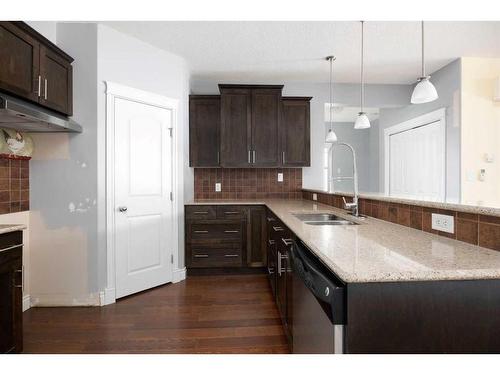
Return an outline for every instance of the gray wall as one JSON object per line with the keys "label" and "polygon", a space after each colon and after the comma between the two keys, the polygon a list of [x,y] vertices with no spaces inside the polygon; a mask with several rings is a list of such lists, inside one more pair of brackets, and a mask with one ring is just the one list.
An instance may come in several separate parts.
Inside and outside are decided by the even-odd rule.
{"label": "gray wall", "polygon": [[[458,59],[432,74],[431,82],[436,86],[439,97],[436,101],[429,103],[414,105],[408,105],[401,108],[385,109],[381,110],[379,122],[380,124],[380,191],[384,192],[384,144],[383,133],[384,129],[397,124],[444,107],[446,108],[446,200],[449,202],[458,203],[460,199],[460,101],[461,79],[461,61]],[[407,94],[409,100],[411,93]]]}

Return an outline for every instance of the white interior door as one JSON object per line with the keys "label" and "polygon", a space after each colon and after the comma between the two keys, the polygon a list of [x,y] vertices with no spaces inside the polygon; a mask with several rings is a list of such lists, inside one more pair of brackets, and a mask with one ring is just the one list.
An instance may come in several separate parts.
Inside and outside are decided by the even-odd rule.
{"label": "white interior door", "polygon": [[436,201],[444,201],[445,197],[445,144],[443,140],[442,121],[438,120],[428,124],[389,135],[390,158],[389,175],[390,196]]}
{"label": "white interior door", "polygon": [[172,189],[172,139],[169,134],[173,119],[171,110],[129,100],[116,98],[115,103],[115,214],[116,298],[121,297],[172,281],[172,266],[171,259],[173,248],[173,206],[170,196]]}

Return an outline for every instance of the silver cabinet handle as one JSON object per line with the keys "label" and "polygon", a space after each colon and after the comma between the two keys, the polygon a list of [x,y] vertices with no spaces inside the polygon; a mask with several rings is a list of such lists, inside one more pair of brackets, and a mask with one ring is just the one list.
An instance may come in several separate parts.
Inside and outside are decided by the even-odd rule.
{"label": "silver cabinet handle", "polygon": [[248,150],[248,163],[251,164],[251,150]]}
{"label": "silver cabinet handle", "polygon": [[268,222],[276,221],[275,220],[275,219],[271,217],[268,217],[266,218]]}
{"label": "silver cabinet handle", "polygon": [[238,214],[241,212],[237,211],[225,211],[224,214]]}
{"label": "silver cabinet handle", "polygon": [[283,151],[282,154],[282,164],[285,164],[285,151]]}
{"label": "silver cabinet handle", "polygon": [[41,75],[39,75],[38,78],[38,97],[42,96],[41,95]]}
{"label": "silver cabinet handle", "polygon": [[210,257],[206,254],[195,254],[194,257],[197,258],[207,258]]}
{"label": "silver cabinet handle", "polygon": [[256,160],[256,152],[257,151],[253,150],[253,164],[255,164]]}
{"label": "silver cabinet handle", "polygon": [[293,243],[292,239],[287,239],[283,238],[281,239],[283,243],[287,246],[289,246],[293,244]]}
{"label": "silver cabinet handle", "polygon": [[277,254],[277,272],[279,276],[281,276],[282,270],[281,262],[282,256],[280,251],[278,251]]}
{"label": "silver cabinet handle", "polygon": [[47,100],[47,92],[48,82],[46,78],[45,77],[44,84],[44,99]]}
{"label": "silver cabinet handle", "polygon": [[194,214],[208,214],[208,211],[196,211],[194,212],[192,213]]}
{"label": "silver cabinet handle", "polygon": [[20,285],[15,283],[15,278],[14,276],[13,285],[15,288],[19,288],[23,289],[24,279],[24,274],[22,269],[20,270],[15,270],[14,273],[16,274],[21,273],[22,280]]}
{"label": "silver cabinet handle", "polygon": [[194,233],[208,233],[208,230],[195,230]]}
{"label": "silver cabinet handle", "polygon": [[239,233],[239,231],[237,230],[226,230],[223,232],[228,233]]}
{"label": "silver cabinet handle", "polygon": [[217,164],[220,164],[220,153],[221,152],[217,151]]}
{"label": "silver cabinet handle", "polygon": [[267,270],[268,270],[268,274],[270,275],[274,274],[274,268],[272,267],[268,267]]}
{"label": "silver cabinet handle", "polygon": [[274,226],[272,227],[275,232],[282,231],[283,231],[283,228],[279,226]]}
{"label": "silver cabinet handle", "polygon": [[230,258],[228,257],[231,257],[232,258],[240,256],[237,254],[227,254],[223,256]]}
{"label": "silver cabinet handle", "polygon": [[121,206],[118,208],[119,212],[123,212],[121,213],[127,212],[128,208],[125,206]]}
{"label": "silver cabinet handle", "polygon": [[274,245],[275,244],[275,240],[269,239],[271,240],[268,240],[269,245]]}

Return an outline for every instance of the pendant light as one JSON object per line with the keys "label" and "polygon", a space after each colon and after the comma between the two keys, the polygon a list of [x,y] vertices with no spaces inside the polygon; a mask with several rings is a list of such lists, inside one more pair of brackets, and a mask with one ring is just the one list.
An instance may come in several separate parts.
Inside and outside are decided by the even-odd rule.
{"label": "pendant light", "polygon": [[411,104],[419,104],[431,102],[437,99],[438,95],[435,87],[430,81],[430,76],[426,76],[425,71],[425,58],[424,29],[424,20],[421,23],[421,38],[422,52],[421,50],[422,58],[422,72],[421,77],[416,81],[418,82],[413,91],[411,98]]}
{"label": "pendant light", "polygon": [[326,60],[330,62],[330,70],[329,93],[329,124],[330,122],[329,130],[326,137],[325,142],[328,143],[333,143],[337,142],[337,137],[334,131],[333,130],[333,82],[332,84],[333,78],[333,62],[336,58],[333,56],[328,56],[327,55]]}
{"label": "pendant light", "polygon": [[364,111],[364,21],[361,21],[361,104],[360,111],[354,125],[354,129],[365,129],[370,128],[370,122],[368,117]]}

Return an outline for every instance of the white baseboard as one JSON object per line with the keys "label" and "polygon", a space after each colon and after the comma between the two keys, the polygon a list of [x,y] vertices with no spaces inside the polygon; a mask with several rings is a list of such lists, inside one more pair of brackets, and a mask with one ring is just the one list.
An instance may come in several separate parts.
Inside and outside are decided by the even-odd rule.
{"label": "white baseboard", "polygon": [[22,306],[22,310],[23,312],[29,309],[30,309],[31,305],[31,299],[30,295],[25,295],[24,297],[23,295]]}
{"label": "white baseboard", "polygon": [[173,278],[172,282],[175,283],[179,282],[186,279],[186,269],[185,267],[181,269],[174,269],[173,274]]}
{"label": "white baseboard", "polygon": [[101,291],[99,296],[100,298],[100,306],[102,306],[112,304],[116,302],[116,295],[115,288],[107,288],[103,291]]}
{"label": "white baseboard", "polygon": [[31,306],[51,307],[74,306],[100,306],[100,299],[99,293],[91,293],[91,294],[80,296],[75,296],[64,294],[39,294],[31,296]]}

